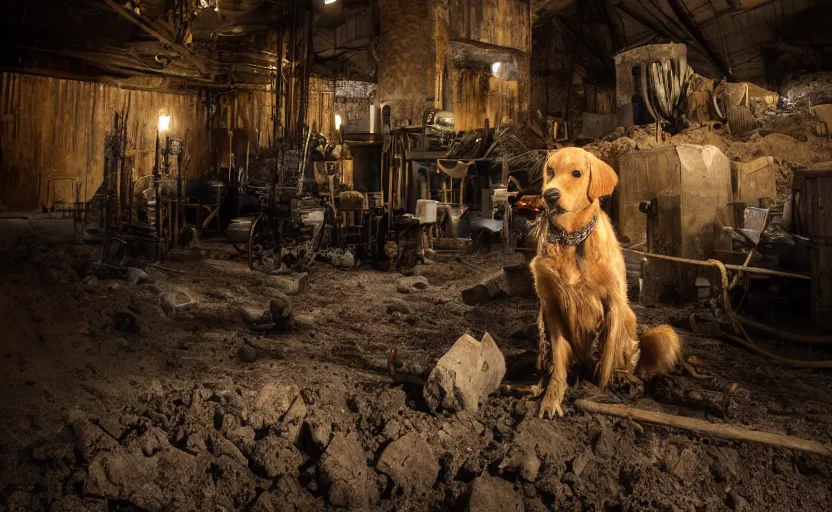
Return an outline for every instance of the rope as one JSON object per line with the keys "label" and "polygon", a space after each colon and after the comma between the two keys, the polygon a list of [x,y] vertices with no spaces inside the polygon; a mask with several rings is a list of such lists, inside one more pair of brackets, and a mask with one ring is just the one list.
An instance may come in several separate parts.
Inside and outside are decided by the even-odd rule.
{"label": "rope", "polygon": [[[743,335],[741,337],[722,332],[718,334],[737,343],[755,353],[771,360],[792,366],[808,368],[832,368],[832,360],[810,361],[787,358],[761,348],[757,346],[743,327],[744,323],[753,327],[762,326],[764,330],[773,334],[780,334],[781,332],[741,317],[733,309],[728,292],[729,284],[726,267],[721,261],[713,259],[705,261],[646,253],[632,250],[630,252],[646,257],[650,257],[694,265],[716,268],[720,273],[722,299],[722,306],[730,321],[735,332]],[[829,343],[830,337],[811,337],[785,333],[793,341],[811,339],[813,343]],[[690,318],[691,326],[696,334],[700,334],[693,313]]]}

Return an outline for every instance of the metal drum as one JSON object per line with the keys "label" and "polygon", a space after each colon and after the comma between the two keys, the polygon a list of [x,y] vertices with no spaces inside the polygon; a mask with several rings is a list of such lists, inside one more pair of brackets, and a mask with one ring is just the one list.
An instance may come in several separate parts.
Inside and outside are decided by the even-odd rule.
{"label": "metal drum", "polygon": [[811,240],[810,247],[810,265],[812,300],[812,318],[816,325],[832,330],[832,161],[813,166],[795,176],[800,184],[800,210],[805,232]]}

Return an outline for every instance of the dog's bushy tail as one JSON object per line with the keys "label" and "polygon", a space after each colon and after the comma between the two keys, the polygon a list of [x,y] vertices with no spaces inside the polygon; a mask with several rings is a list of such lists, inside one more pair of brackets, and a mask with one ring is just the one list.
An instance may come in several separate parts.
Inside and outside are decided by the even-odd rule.
{"label": "dog's bushy tail", "polygon": [[669,325],[660,325],[647,331],[639,336],[640,346],[640,357],[637,369],[639,377],[646,379],[659,374],[667,373],[676,365],[682,354],[682,345],[678,335]]}

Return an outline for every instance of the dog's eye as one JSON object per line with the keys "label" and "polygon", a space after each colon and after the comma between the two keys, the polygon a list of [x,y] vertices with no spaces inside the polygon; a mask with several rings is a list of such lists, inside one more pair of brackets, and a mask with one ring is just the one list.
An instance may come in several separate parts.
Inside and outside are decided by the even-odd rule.
{"label": "dog's eye", "polygon": [[576,169],[572,171],[572,176],[576,178],[580,178],[582,176],[582,172],[581,171]]}
{"label": "dog's eye", "polygon": [[547,179],[551,179],[554,177],[555,173],[554,169],[550,167],[547,167],[546,171]]}

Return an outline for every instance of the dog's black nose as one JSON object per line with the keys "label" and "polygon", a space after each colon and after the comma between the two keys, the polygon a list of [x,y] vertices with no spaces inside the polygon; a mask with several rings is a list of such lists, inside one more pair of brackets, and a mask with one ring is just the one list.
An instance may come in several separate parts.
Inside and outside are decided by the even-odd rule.
{"label": "dog's black nose", "polygon": [[548,189],[543,193],[543,197],[547,205],[551,207],[555,205],[557,201],[560,197],[560,192],[556,189]]}

